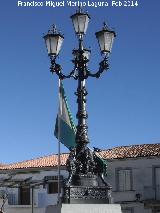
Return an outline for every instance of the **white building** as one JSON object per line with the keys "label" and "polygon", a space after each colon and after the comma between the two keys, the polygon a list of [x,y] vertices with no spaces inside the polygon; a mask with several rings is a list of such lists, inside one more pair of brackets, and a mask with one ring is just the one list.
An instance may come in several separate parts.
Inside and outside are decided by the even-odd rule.
{"label": "white building", "polygon": [[[103,158],[108,160],[108,171],[107,182],[112,185],[112,196],[115,203],[120,203],[124,213],[160,213],[160,144],[146,144],[144,145],[137,145],[122,147],[118,147],[103,151],[100,153]],[[0,165],[0,194],[3,194],[3,190],[7,192],[8,196],[4,208],[7,213],[27,213],[31,212],[38,213],[46,213],[50,206],[57,204],[57,179],[58,175],[57,168],[57,155],[52,155],[50,156],[8,165]],[[65,167],[65,164],[68,154],[61,154],[61,175],[63,179],[67,178],[68,174]],[[63,188],[62,186],[61,195],[63,194]],[[56,205],[54,210],[56,211]],[[33,205],[31,205],[33,201]],[[2,198],[1,203],[2,205]]]}

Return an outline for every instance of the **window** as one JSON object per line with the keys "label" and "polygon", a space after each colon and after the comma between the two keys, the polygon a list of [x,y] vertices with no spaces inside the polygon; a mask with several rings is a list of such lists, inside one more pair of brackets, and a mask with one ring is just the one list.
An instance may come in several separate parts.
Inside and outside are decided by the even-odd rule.
{"label": "window", "polygon": [[[58,182],[56,181],[57,182],[52,182],[48,184],[48,194],[53,194],[58,193]],[[60,193],[61,191],[61,181],[60,183]]]}
{"label": "window", "polygon": [[121,170],[118,170],[118,190],[121,191],[127,191],[131,190],[131,179],[132,181],[131,173],[131,169],[125,169]]}
{"label": "window", "polygon": [[[45,180],[51,182],[49,183],[48,184],[47,190],[48,194],[54,194],[58,193],[58,176],[45,176],[44,180],[45,178]],[[62,185],[63,177],[64,176],[60,175],[60,193],[61,191]]]}
{"label": "window", "polygon": [[19,190],[19,205],[30,205],[30,187],[20,187]]}
{"label": "window", "polygon": [[12,193],[9,193],[8,196],[8,205],[18,205],[18,202],[16,198],[17,198],[16,194]]}

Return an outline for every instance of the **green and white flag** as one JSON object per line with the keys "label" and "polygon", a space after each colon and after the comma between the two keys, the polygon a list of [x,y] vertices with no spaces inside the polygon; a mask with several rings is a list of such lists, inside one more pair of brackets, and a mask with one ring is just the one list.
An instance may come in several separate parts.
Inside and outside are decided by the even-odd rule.
{"label": "green and white flag", "polygon": [[56,138],[68,148],[75,147],[76,145],[75,141],[76,131],[76,127],[73,121],[73,120],[68,104],[67,99],[62,82],[63,81],[60,81],[59,90],[59,110],[56,121],[55,130],[54,135],[55,133]]}
{"label": "green and white flag", "polygon": [[[69,149],[73,147],[76,147],[76,143],[75,139],[76,133],[76,127],[73,120],[69,107],[67,100],[67,99],[64,88],[62,82],[63,81],[60,81],[59,88],[59,110],[56,121],[54,134],[59,141],[60,142],[62,143]],[[100,167],[104,169],[103,170],[104,175],[108,174],[107,173],[106,168],[107,161],[101,158],[101,157],[97,152],[96,154],[96,158],[97,162],[102,166]],[[90,147],[89,149],[91,150]]]}

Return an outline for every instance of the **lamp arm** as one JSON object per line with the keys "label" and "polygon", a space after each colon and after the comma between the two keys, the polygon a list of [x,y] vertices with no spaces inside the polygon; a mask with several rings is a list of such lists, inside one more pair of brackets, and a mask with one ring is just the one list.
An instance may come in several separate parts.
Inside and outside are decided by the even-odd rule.
{"label": "lamp arm", "polygon": [[63,80],[64,79],[73,77],[73,78],[77,80],[78,78],[76,74],[77,69],[76,68],[75,66],[74,68],[68,75],[64,75],[62,72],[62,68],[61,65],[56,63],[55,60],[57,58],[53,57],[49,58],[51,59],[51,64],[50,71],[53,75],[54,72],[58,75],[59,79]]}
{"label": "lamp arm", "polygon": [[99,70],[95,73],[91,73],[87,68],[87,77],[90,76],[90,77],[94,77],[99,78],[104,71],[109,69],[108,57],[105,57],[104,60],[99,63]]}

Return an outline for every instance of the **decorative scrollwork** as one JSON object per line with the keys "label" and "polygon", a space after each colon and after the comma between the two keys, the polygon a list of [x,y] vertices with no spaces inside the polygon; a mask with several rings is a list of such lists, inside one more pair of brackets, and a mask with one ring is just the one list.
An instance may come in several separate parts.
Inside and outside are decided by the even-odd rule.
{"label": "decorative scrollwork", "polygon": [[109,67],[108,58],[106,57],[105,56],[104,60],[99,63],[99,70],[95,73],[94,74],[89,71],[89,68],[87,71],[87,79],[90,75],[90,77],[94,77],[99,78],[104,71],[109,69]]}
{"label": "decorative scrollwork", "polygon": [[111,194],[111,190],[103,187],[83,187],[69,186],[71,187],[66,187],[64,191],[64,197],[67,198],[68,198],[68,194],[70,194],[70,198],[69,203],[71,199],[77,200],[84,200],[82,199],[89,200],[103,200],[107,202],[111,199],[110,194]]}

